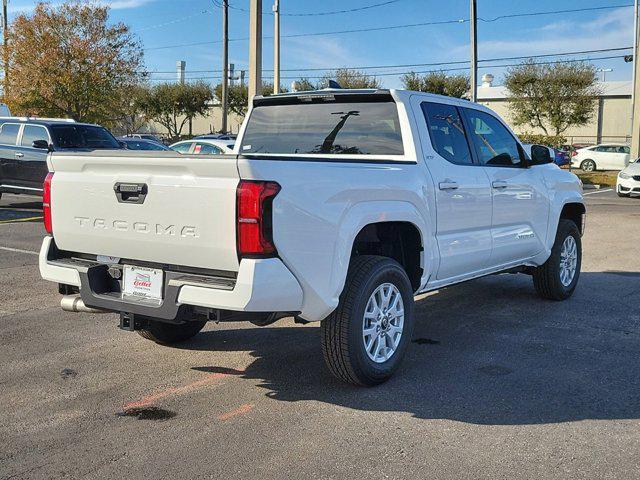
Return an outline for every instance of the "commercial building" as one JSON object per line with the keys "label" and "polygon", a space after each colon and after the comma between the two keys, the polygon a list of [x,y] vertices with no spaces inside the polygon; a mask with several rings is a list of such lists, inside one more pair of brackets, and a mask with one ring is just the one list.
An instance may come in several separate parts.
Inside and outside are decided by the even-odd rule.
{"label": "commercial building", "polygon": [[[605,142],[630,143],[631,121],[631,101],[632,81],[610,81],[599,83],[601,94],[598,99],[596,110],[592,119],[588,124],[580,127],[572,127],[562,134],[570,144],[577,143],[596,144]],[[493,86],[493,75],[483,75],[483,85],[478,88],[478,102],[492,109],[510,124],[512,116],[509,111],[508,98],[508,90],[503,86]],[[512,126],[513,130],[518,133],[525,132],[543,134],[543,130],[525,126]]]}

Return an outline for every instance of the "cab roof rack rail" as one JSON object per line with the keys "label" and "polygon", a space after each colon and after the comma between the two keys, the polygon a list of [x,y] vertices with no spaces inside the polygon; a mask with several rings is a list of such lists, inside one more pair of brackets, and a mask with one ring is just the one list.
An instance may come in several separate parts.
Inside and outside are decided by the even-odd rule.
{"label": "cab roof rack rail", "polygon": [[20,117],[16,116],[0,116],[0,120],[9,120],[28,121],[32,120],[39,121],[55,121],[71,123],[76,123],[75,119],[65,118],[43,117],[30,117],[24,116]]}

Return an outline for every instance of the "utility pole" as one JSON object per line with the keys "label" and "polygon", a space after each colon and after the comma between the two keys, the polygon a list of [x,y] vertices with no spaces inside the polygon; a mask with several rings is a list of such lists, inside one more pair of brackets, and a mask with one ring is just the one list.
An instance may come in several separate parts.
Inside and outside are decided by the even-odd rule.
{"label": "utility pole", "polygon": [[223,0],[223,10],[222,14],[223,24],[223,64],[222,73],[221,96],[222,110],[221,129],[222,133],[227,133],[228,102],[228,22],[228,0]]}
{"label": "utility pole", "polygon": [[274,0],[273,10],[274,14],[274,94],[278,94],[280,85],[280,0]]}
{"label": "utility pole", "polygon": [[636,160],[640,155],[640,102],[637,101],[640,96],[640,63],[638,60],[640,38],[639,17],[639,0],[635,0],[634,5],[634,39],[633,62],[632,100],[631,111],[631,121],[632,125],[631,138],[631,158]]}
{"label": "utility pole", "polygon": [[3,26],[3,43],[4,41],[3,50],[4,76],[4,96],[6,101],[7,92],[8,92],[9,69],[8,65],[9,61],[8,42],[8,17],[7,13],[8,7],[8,0],[3,0],[3,10],[2,14]]}
{"label": "utility pole", "polygon": [[261,93],[262,85],[262,0],[250,0],[250,31],[249,73],[248,96],[249,107],[252,103],[253,97]]}
{"label": "utility pole", "polygon": [[476,0],[470,0],[470,23],[471,57],[471,73],[470,77],[471,95],[471,102],[477,102],[477,60],[478,56],[477,43],[477,9]]}

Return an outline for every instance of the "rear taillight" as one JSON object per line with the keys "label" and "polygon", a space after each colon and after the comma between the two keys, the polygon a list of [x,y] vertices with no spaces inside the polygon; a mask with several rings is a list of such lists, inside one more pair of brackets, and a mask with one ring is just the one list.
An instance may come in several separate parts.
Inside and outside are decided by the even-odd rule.
{"label": "rear taillight", "polygon": [[280,190],[279,183],[264,181],[248,181],[242,180],[237,187],[237,248],[239,257],[273,257],[276,253],[272,232],[272,204],[274,198]]}
{"label": "rear taillight", "polygon": [[51,204],[51,184],[53,176],[53,172],[49,172],[46,177],[44,181],[43,188],[43,212],[44,226],[47,233],[52,234],[53,232],[52,227]]}
{"label": "rear taillight", "polygon": [[577,156],[577,150],[576,152],[575,150],[571,152],[571,157],[573,157]]}

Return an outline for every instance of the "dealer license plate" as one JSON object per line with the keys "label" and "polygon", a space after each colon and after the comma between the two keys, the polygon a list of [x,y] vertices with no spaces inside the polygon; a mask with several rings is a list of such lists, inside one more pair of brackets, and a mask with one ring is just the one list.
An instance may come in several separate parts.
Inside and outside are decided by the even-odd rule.
{"label": "dealer license plate", "polygon": [[125,265],[123,277],[123,292],[124,296],[158,300],[162,300],[163,282],[163,270],[135,266]]}

